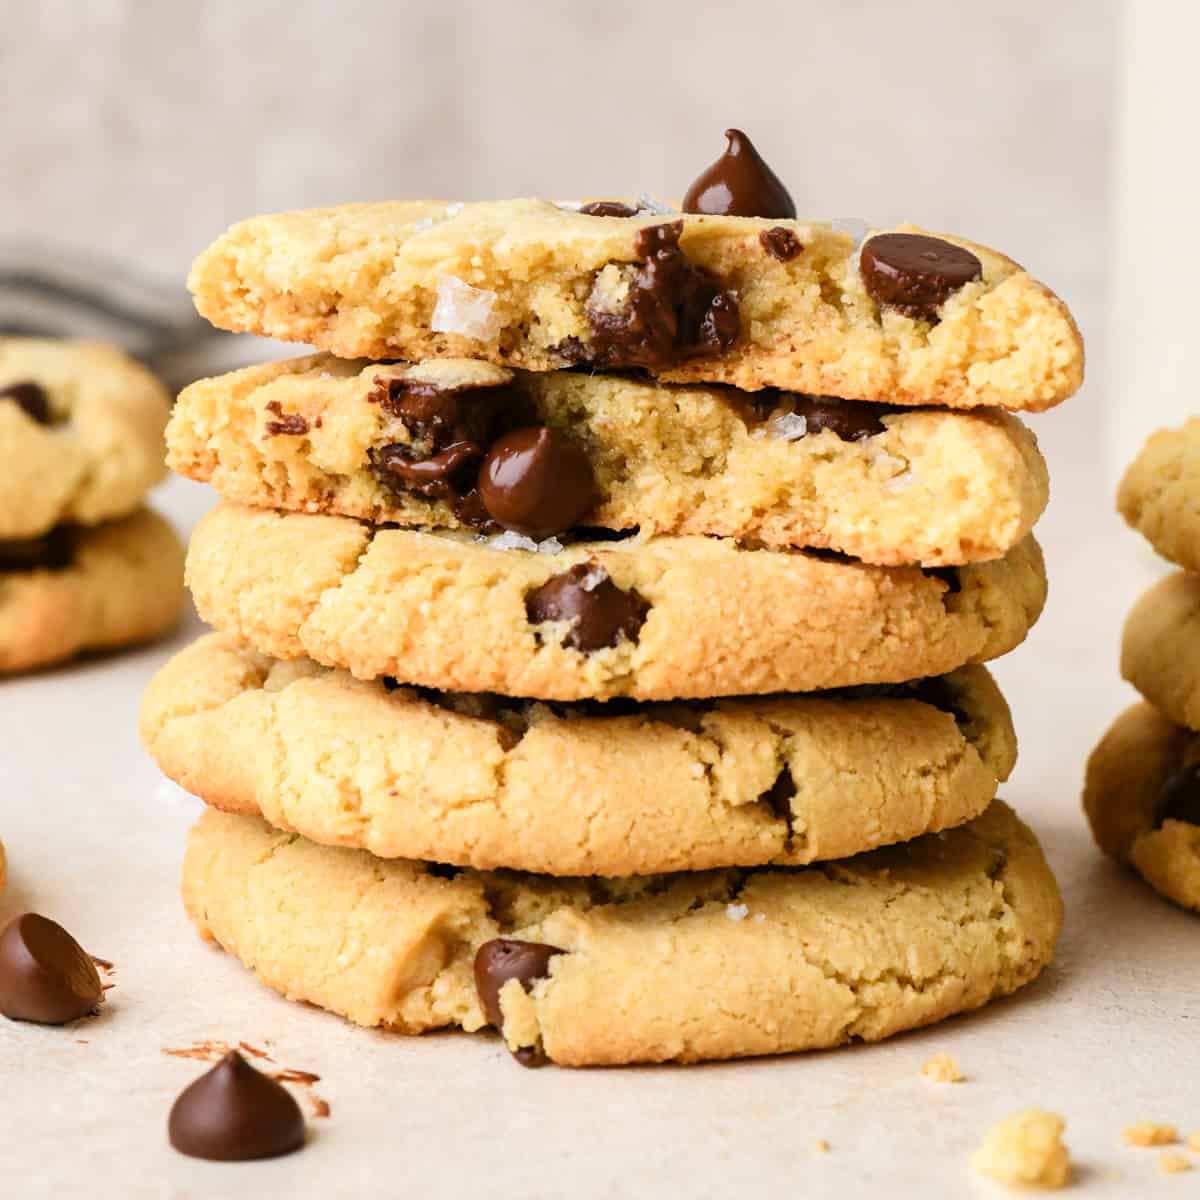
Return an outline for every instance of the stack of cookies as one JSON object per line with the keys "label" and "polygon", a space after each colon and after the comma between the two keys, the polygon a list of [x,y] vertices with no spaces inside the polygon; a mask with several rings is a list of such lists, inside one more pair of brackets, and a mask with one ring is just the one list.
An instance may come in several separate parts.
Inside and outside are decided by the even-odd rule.
{"label": "stack of cookies", "polygon": [[224,500],[195,530],[187,571],[199,612],[218,629],[167,664],[145,697],[142,735],[162,770],[211,806],[191,835],[184,868],[184,900],[197,927],[286,995],[398,1032],[494,1025],[519,1061],[585,1064],[724,1058],[872,1040],[982,1004],[1031,980],[1051,956],[1061,919],[1059,893],[1033,836],[994,795],[1016,759],[1009,709],[982,663],[1017,646],[1041,611],[1046,579],[1031,528],[1046,502],[1047,478],[1034,438],[1008,410],[1047,408],[1076,390],[1083,370],[1079,336],[1063,304],[1010,260],[980,247],[905,230],[859,238],[839,226],[797,221],[790,197],[743,136],[731,131],[729,151],[693,185],[679,211],[656,202],[378,203],[260,218],[235,226],[198,259],[190,281],[200,312],[221,327],[316,344],[324,353],[198,382],[181,395],[167,436],[173,469],[214,484]]}
{"label": "stack of cookies", "polygon": [[0,675],[42,667],[86,651],[105,650],[149,639],[173,625],[183,608],[183,550],[170,526],[143,505],[146,492],[163,477],[163,432],[169,412],[169,396],[151,373],[111,346],[93,342],[0,337]]}
{"label": "stack of cookies", "polygon": [[1098,845],[1109,855],[1133,867],[1156,891],[1184,908],[1200,912],[1200,642],[1200,417],[1180,427],[1155,433],[1126,472],[1117,495],[1121,514],[1162,557],[1182,568],[1157,581],[1136,603],[1125,624],[1121,657],[1122,674],[1144,698],[1119,716],[1089,759],[1083,803]]}

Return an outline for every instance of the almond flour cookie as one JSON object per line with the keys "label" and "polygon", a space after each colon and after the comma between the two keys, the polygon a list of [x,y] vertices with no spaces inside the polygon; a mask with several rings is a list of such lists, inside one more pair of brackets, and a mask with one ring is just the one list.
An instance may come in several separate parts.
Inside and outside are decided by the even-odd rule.
{"label": "almond flour cookie", "polygon": [[626,697],[649,700],[813,690],[932,676],[1006,653],[1022,640],[1043,607],[1046,581],[1039,547],[1029,537],[1002,559],[932,574],[915,567],[887,569],[818,554],[746,549],[726,540],[695,538],[581,542],[550,553],[496,548],[463,535],[376,528],[340,517],[280,514],[222,503],[199,523],[188,551],[188,582],[202,619],[265,653],[284,660],[307,657],[367,679],[383,676],[427,687],[556,700]]}
{"label": "almond flour cookie", "polygon": [[143,508],[127,518],[91,527],[60,527],[36,543],[0,543],[0,673],[23,671],[65,659],[84,651],[104,650],[150,639],[173,626],[183,610],[183,549],[171,527],[155,513]]}
{"label": "almond flour cookie", "polygon": [[1200,416],[1175,429],[1163,429],[1152,435],[1124,475],[1118,491],[1118,507],[1125,520],[1148,540],[1158,554],[1189,570],[1200,571]]}
{"label": "almond flour cookie", "polygon": [[2,893],[6,885],[7,877],[7,862],[6,855],[3,843],[0,841],[0,893]]}
{"label": "almond flour cookie", "polygon": [[1152,704],[1175,723],[1200,730],[1200,578],[1187,572],[1177,572],[1162,578],[1142,595],[1128,615],[1124,628],[1121,657],[1121,674]]}
{"label": "almond flour cookie", "polygon": [[176,656],[154,677],[143,702],[140,727],[147,750],[170,779],[219,809],[266,818],[271,824],[325,844],[363,848],[381,857],[417,858],[487,869],[503,867],[561,875],[626,875],[768,863],[795,864],[837,858],[962,823],[983,810],[1015,763],[1016,745],[1007,706],[984,667],[974,667],[912,685],[809,696],[656,705],[572,706],[396,688],[303,661],[277,662],[210,634]]}
{"label": "almond flour cookie", "polygon": [[1136,704],[1120,715],[1089,758],[1083,803],[1097,843],[1106,854],[1132,867],[1161,894],[1182,907],[1200,911],[1200,735],[1173,723],[1147,703]]}
{"label": "almond flour cookie", "polygon": [[219,327],[311,344],[345,358],[475,358],[540,372],[581,364],[603,369],[644,368],[669,382],[720,382],[751,391],[766,387],[886,403],[1043,410],[1072,394],[1082,382],[1084,350],[1066,305],[1007,257],[955,238],[931,238],[910,226],[866,241],[860,255],[854,239],[826,224],[739,216],[678,214],[595,215],[536,199],[464,204],[417,202],[361,204],[253,218],[232,227],[196,260],[189,281],[199,312]]}
{"label": "almond flour cookie", "polygon": [[505,1042],[527,1064],[542,1056],[572,1066],[728,1058],[830,1047],[855,1039],[873,1041],[980,1006],[1033,980],[1052,956],[1063,914],[1058,889],[1033,834],[998,800],[983,815],[957,829],[847,860],[799,869],[738,869],[614,880],[461,871],[405,860],[379,861],[365,852],[321,847],[252,818],[207,811],[190,834],[183,872],[184,904],[201,934],[237,956],[268,986],[361,1023],[411,1034],[448,1026],[502,1025]]}
{"label": "almond flour cookie", "polygon": [[0,541],[38,538],[60,523],[91,525],[133,512],[149,489],[165,475],[163,437],[171,400],[155,376],[111,346],[99,343],[45,339],[0,338]]}
{"label": "almond flour cookie", "polygon": [[[571,372],[517,373],[485,363],[446,359],[416,365],[349,362],[323,355],[267,364],[194,384],[181,394],[168,428],[169,466],[186,477],[213,483],[224,497],[261,507],[336,514],[398,525],[452,528],[491,523],[541,538],[577,524],[652,534],[700,534],[752,539],[765,545],[829,547],[873,563],[951,565],[1000,557],[1027,535],[1046,504],[1048,480],[1035,439],[1016,419],[1001,412],[958,413],[824,400],[773,391],[751,394],[718,387],[661,387],[632,378]],[[543,491],[531,482],[554,459],[553,446],[513,463],[510,447],[534,428],[547,428],[567,442],[559,454],[564,468],[577,466],[585,480],[580,512],[562,495],[539,525]],[[509,478],[497,488],[494,474],[506,460]],[[581,450],[587,461],[576,465],[568,448]]]}

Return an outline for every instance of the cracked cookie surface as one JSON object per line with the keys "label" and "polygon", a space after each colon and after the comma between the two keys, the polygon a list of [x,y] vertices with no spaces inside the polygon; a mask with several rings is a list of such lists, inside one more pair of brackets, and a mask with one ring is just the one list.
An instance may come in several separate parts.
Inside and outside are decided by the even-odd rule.
{"label": "cracked cookie surface", "polygon": [[[808,691],[937,675],[1005,653],[1023,640],[1045,601],[1045,575],[1039,548],[1030,536],[1003,559],[954,569],[949,579],[914,568],[886,568],[796,551],[750,550],[720,539],[678,538],[580,543],[553,554],[494,548],[462,535],[375,528],[345,518],[268,512],[225,503],[206,516],[194,531],[188,554],[188,582],[203,620],[276,658],[311,658],[366,679],[387,676],[419,686],[556,700],[623,697],[647,700]],[[627,605],[633,618],[609,643],[587,651],[577,648],[580,630],[593,632],[588,609],[575,619],[538,602],[550,585],[572,585],[575,601]]]}
{"label": "cracked cookie surface", "polygon": [[207,811],[190,834],[184,865],[183,900],[200,933],[234,954],[271,987],[364,1024],[412,1034],[449,1025],[477,1031],[487,1023],[472,976],[479,947],[500,936],[553,949],[547,975],[524,991],[510,982],[499,992],[505,1040],[512,1049],[537,1045],[554,1062],[575,1066],[716,1059],[830,1047],[855,1039],[873,1041],[983,1005],[1032,981],[1052,956],[1063,914],[1057,886],[1032,833],[998,800],[981,816],[954,830],[847,860],[796,869],[738,869],[614,880],[463,871],[455,874],[407,860],[379,861],[365,852],[321,847],[252,818]]}
{"label": "cracked cookie surface", "polygon": [[1182,571],[1170,574],[1152,585],[1138,600],[1130,611],[1123,630],[1121,657],[1121,674],[1153,705],[1177,724],[1200,730],[1200,577]]}
{"label": "cracked cookie surface", "polygon": [[[620,313],[630,298],[630,272],[645,261],[643,231],[679,223],[679,246],[687,261],[736,298],[734,340],[721,352],[688,356],[656,370],[666,382],[722,382],[751,391],[766,387],[892,403],[1042,411],[1074,393],[1083,379],[1083,347],[1076,327],[1064,303],[1010,259],[972,243],[948,238],[979,258],[983,276],[959,288],[941,305],[936,323],[876,305],[860,277],[855,239],[822,223],[684,214],[595,217],[567,210],[538,199],[464,204],[421,202],[361,204],[251,218],[232,227],[196,260],[188,282],[200,313],[218,326],[316,346],[344,358],[476,358],[543,372],[597,358],[596,311]],[[760,234],[784,228],[800,250],[783,262],[768,250]]]}
{"label": "cracked cookie surface", "polygon": [[1191,571],[1200,571],[1200,417],[1195,417],[1178,428],[1160,430],[1152,435],[1125,472],[1118,490],[1118,509],[1129,525],[1144,536],[1158,554]]}
{"label": "cracked cookie surface", "polygon": [[73,529],[69,555],[62,566],[24,570],[0,570],[0,673],[23,671],[69,658],[81,652],[105,650],[150,639],[172,627],[183,611],[183,548],[169,523],[146,508],[128,517],[100,525]]}
{"label": "cracked cookie surface", "polygon": [[1083,803],[1097,844],[1107,855],[1134,868],[1156,891],[1182,907],[1200,912],[1200,781],[1196,769],[1200,761],[1200,735],[1173,722],[1149,704],[1139,702],[1120,715],[1091,754],[1088,764]]}
{"label": "cracked cookie surface", "polygon": [[[164,387],[150,372],[111,346],[94,342],[0,337],[0,541],[36,538],[62,522],[89,525],[129,514],[138,507],[147,491],[165,475],[163,434],[171,401]],[[33,402],[19,403],[14,397],[33,385]]]}
{"label": "cracked cookie surface", "polygon": [[973,667],[915,686],[807,696],[606,708],[514,702],[495,697],[391,688],[302,660],[282,664],[211,634],[174,657],[151,682],[141,708],[142,741],[166,775],[216,808],[254,816],[320,843],[366,849],[381,857],[422,859],[488,869],[502,867],[564,875],[628,875],[770,863],[795,864],[838,858],[960,824],[984,810],[1015,763],[1016,743],[1007,706],[984,667]]}
{"label": "cracked cookie surface", "polygon": [[[181,475],[211,483],[228,499],[261,507],[334,514],[407,526],[458,528],[460,508],[447,497],[430,498],[409,487],[398,488],[373,464],[383,448],[408,450],[420,442],[414,424],[396,415],[393,397],[411,389],[438,399],[468,426],[476,412],[486,420],[550,426],[582,446],[595,474],[598,502],[579,523],[651,534],[699,534],[751,539],[769,546],[825,546],[873,563],[947,565],[998,558],[1027,535],[1047,502],[1048,478],[1033,435],[1015,418],[1001,412],[872,409],[858,438],[844,440],[828,426],[797,434],[805,400],[783,393],[754,395],[716,386],[661,387],[626,376],[515,372],[488,364],[448,359],[413,365],[344,361],[321,355],[257,366],[193,384],[179,396],[168,431],[169,465]],[[461,488],[474,487],[475,459]]]}

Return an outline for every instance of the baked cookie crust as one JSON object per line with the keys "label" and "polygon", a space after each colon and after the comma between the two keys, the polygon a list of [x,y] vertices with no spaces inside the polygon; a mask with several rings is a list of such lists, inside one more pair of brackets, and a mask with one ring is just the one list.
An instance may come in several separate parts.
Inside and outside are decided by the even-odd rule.
{"label": "baked cookie crust", "polygon": [[111,346],[97,342],[0,337],[0,392],[17,384],[36,383],[48,402],[47,421],[39,421],[12,399],[0,398],[0,541],[37,538],[63,522],[90,525],[129,514],[138,507],[147,491],[165,475],[163,435],[171,400],[163,386],[150,372]]}
{"label": "baked cookie crust", "polygon": [[1161,430],[1152,435],[1126,471],[1118,490],[1118,509],[1129,525],[1144,536],[1159,555],[1191,571],[1200,571],[1200,449],[1200,418],[1192,418],[1179,428]]}
{"label": "baked cookie crust", "polygon": [[[343,518],[277,513],[222,503],[202,520],[192,536],[186,573],[199,613],[211,625],[278,659],[310,658],[367,679],[383,676],[426,687],[566,701],[624,696],[646,700],[807,691],[933,676],[1004,654],[1022,641],[1045,602],[1045,576],[1040,550],[1031,536],[1000,560],[957,568],[949,579],[914,568],[883,568],[809,553],[745,549],[728,540],[693,538],[586,542],[553,554],[494,548],[463,535],[376,528]],[[575,571],[594,572],[615,595],[644,614],[635,633],[588,653],[574,647],[570,622],[537,619],[531,597]]]}
{"label": "baked cookie crust", "polygon": [[184,904],[201,934],[235,955],[268,986],[361,1023],[411,1034],[452,1025],[475,1031],[487,1023],[471,973],[480,946],[500,936],[553,949],[546,974],[525,991],[511,979],[498,995],[505,1040],[512,1049],[537,1046],[554,1062],[574,1066],[717,1059],[830,1047],[854,1040],[872,1041],[978,1007],[1031,981],[1052,957],[1063,912],[1057,887],[1033,834],[998,800],[984,814],[958,829],[852,859],[798,869],[733,870],[614,880],[559,880],[511,873],[447,872],[408,860],[379,861],[364,852],[321,847],[252,818],[207,811],[190,834],[183,874]]}
{"label": "baked cookie crust", "polygon": [[1046,505],[1049,480],[1034,437],[1018,420],[999,411],[880,410],[876,433],[845,441],[829,428],[798,435],[789,396],[755,409],[753,396],[720,386],[659,386],[626,376],[516,372],[484,363],[447,359],[416,365],[346,361],[320,355],[258,366],[195,383],[181,393],[168,427],[169,466],[186,477],[212,483],[225,498],[260,507],[333,514],[404,526],[460,528],[458,505],[389,487],[373,463],[383,448],[412,444],[413,431],[388,408],[388,388],[416,387],[447,395],[463,407],[520,406],[523,424],[549,425],[583,448],[593,468],[599,500],[579,524],[654,534],[710,535],[753,540],[772,547],[829,547],[871,563],[949,565],[999,558],[1028,534]]}
{"label": "baked cookie crust", "polygon": [[0,674],[24,671],[63,660],[85,651],[100,651],[148,640],[170,629],[184,610],[183,548],[169,523],[146,508],[120,520],[77,530],[71,561],[63,568],[0,572]]}
{"label": "baked cookie crust", "polygon": [[983,811],[1015,763],[1016,741],[1006,703],[984,667],[970,667],[917,687],[762,699],[617,707],[554,705],[389,687],[302,660],[279,663],[211,634],[181,652],[158,672],[145,694],[141,715],[142,741],[165,775],[218,809],[257,817],[322,844],[365,849],[380,857],[422,859],[486,869],[502,867],[553,874],[621,876],[770,863],[795,865],[838,858],[960,824]]}
{"label": "baked cookie crust", "polygon": [[1200,580],[1189,572],[1175,572],[1158,581],[1139,598],[1127,617],[1123,633],[1121,656],[1121,674],[1153,705],[1174,722],[1192,729],[1200,728]]}
{"label": "baked cookie crust", "polygon": [[[406,202],[362,204],[257,217],[234,225],[196,260],[188,282],[199,312],[219,327],[313,345],[344,358],[477,358],[533,371],[551,371],[589,359],[594,343],[588,304],[621,305],[627,298],[627,269],[645,260],[638,237],[648,227],[681,224],[678,244],[689,263],[713,275],[736,298],[739,334],[726,352],[685,359],[657,372],[665,382],[721,382],[750,391],[766,387],[899,404],[1044,410],[1073,394],[1083,379],[1083,346],[1077,329],[1064,303],[1010,259],[973,243],[938,235],[978,256],[983,277],[956,290],[940,308],[936,322],[877,307],[860,278],[855,240],[823,223],[685,214],[594,217],[534,198],[482,203]],[[760,235],[778,227],[790,233],[802,249],[784,262],[768,251]]]}

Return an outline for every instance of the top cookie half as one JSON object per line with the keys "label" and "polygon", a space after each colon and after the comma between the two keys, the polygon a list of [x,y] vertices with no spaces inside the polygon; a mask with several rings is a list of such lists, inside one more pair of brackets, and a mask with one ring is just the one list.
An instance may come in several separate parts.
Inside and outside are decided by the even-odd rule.
{"label": "top cookie half", "polygon": [[942,245],[965,247],[978,261],[977,276],[954,287],[929,287],[911,271],[898,275],[916,283],[906,291],[889,290],[859,262],[887,258],[894,245],[873,234],[860,251],[853,237],[826,224],[747,217],[644,213],[629,217],[593,216],[535,198],[482,203],[398,202],[359,204],[251,218],[232,227],[196,260],[189,281],[199,312],[218,326],[314,345],[343,358],[478,358],[535,372],[587,365],[605,369],[642,368],[669,382],[719,382],[752,391],[766,387],[898,404],[1042,411],[1070,396],[1083,382],[1083,347],[1075,322],[1060,299],[1004,255],[957,238],[938,235]]}

